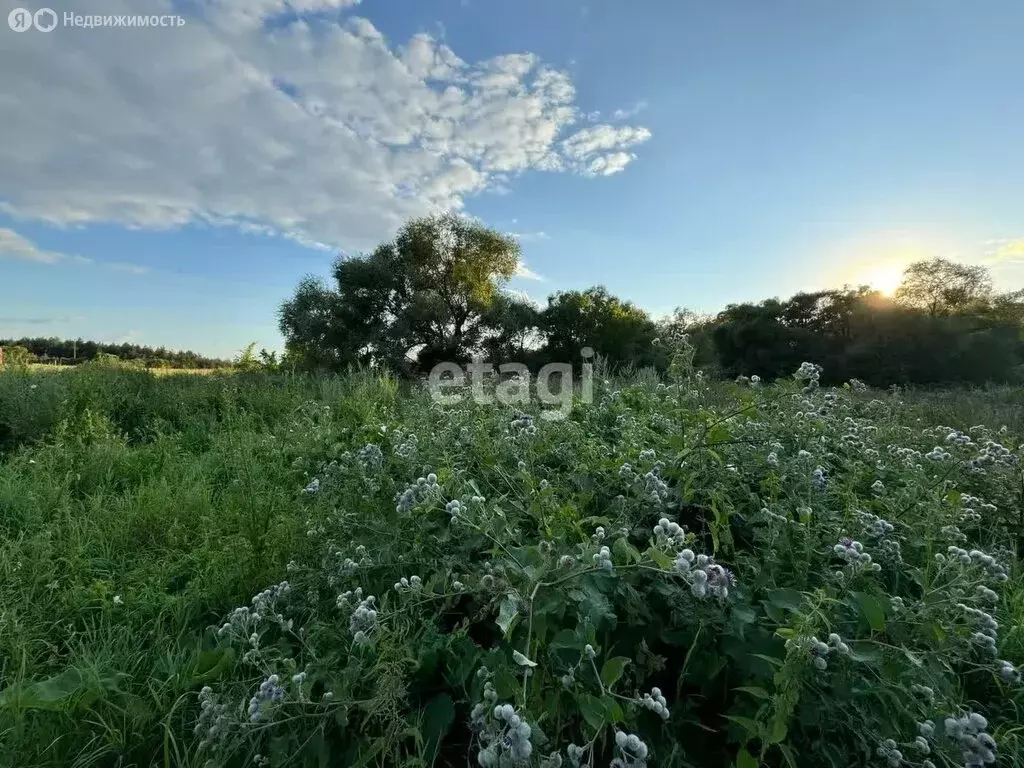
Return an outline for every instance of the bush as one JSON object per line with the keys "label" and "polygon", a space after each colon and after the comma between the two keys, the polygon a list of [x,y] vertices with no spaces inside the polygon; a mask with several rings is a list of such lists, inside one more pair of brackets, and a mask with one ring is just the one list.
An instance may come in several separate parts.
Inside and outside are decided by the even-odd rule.
{"label": "bush", "polygon": [[[16,684],[6,681],[0,723],[26,765],[61,744],[47,759],[69,765],[96,752],[141,764],[203,765],[608,766],[956,765],[1000,756],[1006,765],[1022,766],[1019,718],[1024,596],[1019,575],[1020,443],[999,426],[924,427],[899,399],[852,387],[824,390],[817,367],[804,364],[794,382],[723,385],[706,381],[678,354],[669,381],[598,382],[593,403],[578,403],[566,421],[467,401],[447,407],[368,374],[331,378],[156,379],[140,401],[202,417],[193,390],[220,404],[217,419],[200,422],[201,443],[187,420],[133,446],[122,438],[116,416],[136,374],[93,380],[102,393],[45,446],[0,464],[0,505],[8,504],[20,541],[0,553],[25,565],[4,572],[5,616],[19,617],[21,633],[0,632],[0,655],[27,658]],[[72,652],[47,615],[67,617],[88,653]],[[144,656],[117,639],[144,631],[152,646]],[[56,548],[62,552],[59,574],[41,576]],[[74,515],[94,520],[103,532],[87,535]]]}

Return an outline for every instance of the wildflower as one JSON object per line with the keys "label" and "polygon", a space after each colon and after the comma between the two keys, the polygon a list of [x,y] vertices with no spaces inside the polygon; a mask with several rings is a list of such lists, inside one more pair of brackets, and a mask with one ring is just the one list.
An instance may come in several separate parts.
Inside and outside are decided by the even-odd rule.
{"label": "wildflower", "polygon": [[767,455],[766,459],[767,463],[773,466],[777,466],[779,464],[779,460],[777,454],[773,451]]}
{"label": "wildflower", "polygon": [[641,706],[654,712],[660,716],[665,720],[669,719],[670,713],[667,707],[667,702],[659,688],[654,687],[649,694],[644,694],[640,701]]}
{"label": "wildflower", "polygon": [[663,516],[653,530],[656,540],[660,543],[682,546],[685,541],[685,528]]}
{"label": "wildflower", "polygon": [[116,605],[122,605],[123,603],[123,599],[122,595],[118,594],[113,597],[113,604]]}
{"label": "wildflower", "polygon": [[304,492],[311,495],[317,493],[320,489],[320,480],[317,478],[313,478],[308,485],[304,488]]}
{"label": "wildflower", "polygon": [[588,643],[584,649],[584,653],[587,658],[592,660],[592,659],[596,658],[596,652],[592,645]]}
{"label": "wildflower", "polygon": [[281,687],[279,678],[276,674],[272,674],[262,682],[256,694],[251,697],[248,706],[248,713],[250,721],[255,723],[261,720],[271,704],[282,701],[285,696],[285,689]]}
{"label": "wildflower", "polygon": [[610,549],[606,546],[602,546],[599,551],[593,555],[593,563],[602,570],[613,571],[614,567],[612,562]]}

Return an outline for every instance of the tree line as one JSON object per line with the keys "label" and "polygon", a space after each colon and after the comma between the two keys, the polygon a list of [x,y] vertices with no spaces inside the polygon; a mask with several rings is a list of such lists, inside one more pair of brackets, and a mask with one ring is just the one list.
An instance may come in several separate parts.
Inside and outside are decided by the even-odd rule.
{"label": "tree line", "polygon": [[872,385],[1018,382],[1024,375],[1024,291],[997,293],[986,269],[934,258],[907,266],[901,287],[890,298],[867,287],[848,287],[731,305],[714,316],[701,316],[682,310],[657,322],[642,309],[609,293],[604,287],[555,292],[543,306],[506,290],[519,262],[520,250],[515,238],[453,213],[411,220],[391,239],[364,256],[337,259],[330,284],[307,276],[279,310],[279,327],[286,340],[285,359],[292,368],[339,371],[354,366],[377,367],[408,375],[424,375],[439,361],[466,362],[474,357],[539,366],[550,361],[577,363],[584,347],[590,347],[613,369],[653,367],[663,370],[669,363],[669,351],[661,340],[687,333],[698,366],[724,377],[757,375],[767,380],[791,374],[805,359],[824,365],[826,383],[840,383],[854,377]]}
{"label": "tree line", "polygon": [[207,357],[191,351],[174,350],[163,347],[151,347],[128,343],[106,343],[79,339],[62,339],[55,337],[26,337],[17,339],[0,339],[0,348],[4,348],[7,362],[22,364],[35,362],[71,365],[103,359],[102,355],[113,356],[122,361],[149,368],[212,369],[230,366],[230,361]]}

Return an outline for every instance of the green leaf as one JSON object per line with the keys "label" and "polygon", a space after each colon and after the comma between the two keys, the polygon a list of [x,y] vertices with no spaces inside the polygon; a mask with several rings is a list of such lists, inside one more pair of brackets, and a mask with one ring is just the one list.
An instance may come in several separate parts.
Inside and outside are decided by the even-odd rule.
{"label": "green leaf", "polygon": [[861,612],[867,621],[872,630],[880,632],[884,631],[886,626],[884,604],[877,598],[864,592],[857,592],[853,594],[857,600]]}
{"label": "green leaf", "polygon": [[795,612],[800,610],[803,603],[803,595],[799,592],[795,590],[786,588],[778,588],[768,593],[767,602],[773,606]]}
{"label": "green leaf", "polygon": [[519,687],[518,682],[514,675],[505,665],[497,669],[492,680],[496,691],[502,699],[513,699]]}
{"label": "green leaf", "polygon": [[579,694],[576,698],[581,715],[588,725],[596,731],[604,725],[605,721],[605,708],[601,700],[597,697],[587,694]]}
{"label": "green leaf", "polygon": [[781,667],[783,663],[781,659],[763,654],[757,653],[749,655],[763,660],[771,664],[776,667]]}
{"label": "green leaf", "polygon": [[431,699],[424,711],[422,727],[425,745],[424,759],[428,765],[433,763],[440,748],[440,744],[454,721],[455,715],[455,708],[451,697],[447,694],[440,694]]}
{"label": "green leaf", "polygon": [[736,768],[759,768],[761,762],[756,758],[744,747],[738,752],[736,760]]}
{"label": "green leaf", "polygon": [[511,627],[519,614],[518,599],[513,595],[506,595],[502,600],[498,618],[496,622],[503,633],[507,637]]}
{"label": "green leaf", "polygon": [[748,731],[753,736],[757,737],[760,732],[760,727],[756,721],[746,717],[730,715],[723,715],[727,719],[740,725]]}
{"label": "green leaf", "polygon": [[788,730],[788,728],[786,720],[778,716],[772,721],[771,730],[768,736],[768,745],[779,744],[785,740]]}
{"label": "green leaf", "polygon": [[631,660],[627,657],[620,657],[612,657],[606,661],[601,670],[601,680],[605,687],[610,690],[615,683],[621,678],[626,666]]}
{"label": "green leaf", "polygon": [[797,764],[791,749],[783,744],[779,743],[777,745],[785,758],[789,767],[792,768],[797,768]]}
{"label": "green leaf", "polygon": [[764,700],[770,699],[770,694],[763,688],[755,686],[741,686],[734,689],[735,690],[745,692],[759,699]]}
{"label": "green leaf", "polygon": [[642,557],[638,550],[629,543],[625,537],[619,537],[614,543],[612,547],[612,551],[620,561],[627,561],[634,564],[641,562]]}
{"label": "green leaf", "polygon": [[673,560],[666,554],[652,547],[647,550],[646,552],[655,563],[655,564],[664,569],[671,569],[673,566]]}

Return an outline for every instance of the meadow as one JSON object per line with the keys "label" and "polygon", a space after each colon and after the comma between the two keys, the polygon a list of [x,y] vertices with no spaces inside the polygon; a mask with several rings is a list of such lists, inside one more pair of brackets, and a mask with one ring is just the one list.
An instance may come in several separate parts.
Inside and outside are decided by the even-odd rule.
{"label": "meadow", "polygon": [[594,403],[577,403],[565,421],[550,421],[534,407],[434,403],[419,386],[366,372],[331,376],[250,373],[165,376],[88,364],[57,374],[25,370],[0,372],[0,765],[198,768],[202,766],[452,766],[578,768],[813,766],[1024,766],[1024,582],[1021,578],[1024,400],[1020,389],[900,392],[818,386],[820,371],[810,363],[773,384],[706,381],[683,345],[666,376],[596,377]]}

